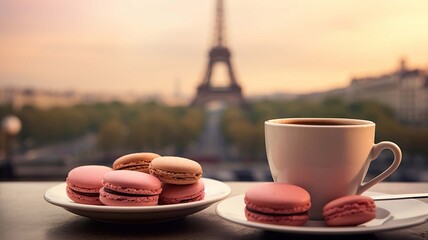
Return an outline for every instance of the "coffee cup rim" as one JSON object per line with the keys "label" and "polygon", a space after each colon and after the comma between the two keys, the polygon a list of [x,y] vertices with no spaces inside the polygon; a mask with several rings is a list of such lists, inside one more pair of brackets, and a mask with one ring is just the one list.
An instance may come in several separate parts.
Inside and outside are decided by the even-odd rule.
{"label": "coffee cup rim", "polygon": [[[375,123],[369,120],[360,119],[344,118],[277,118],[275,119],[270,119],[265,121],[265,125],[278,126],[287,126],[298,127],[315,128],[313,127],[322,128],[345,128],[366,127],[375,126]],[[333,121],[338,122],[341,124],[333,125],[312,124],[308,124],[296,123],[297,122],[313,122],[315,121],[322,122]],[[285,123],[283,122],[280,123],[279,121],[286,121]]]}

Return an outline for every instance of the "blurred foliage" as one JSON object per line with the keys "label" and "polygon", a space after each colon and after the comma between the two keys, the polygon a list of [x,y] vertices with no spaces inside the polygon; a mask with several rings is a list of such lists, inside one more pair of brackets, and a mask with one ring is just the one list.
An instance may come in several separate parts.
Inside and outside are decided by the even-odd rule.
{"label": "blurred foliage", "polygon": [[203,126],[204,118],[204,112],[200,109],[181,107],[172,107],[154,102],[127,104],[114,102],[110,103],[100,103],[88,105],[78,105],[70,107],[47,109],[49,110],[39,109],[31,106],[27,106],[19,110],[13,110],[8,106],[0,106],[0,119],[9,114],[15,114],[21,119],[23,127],[19,136],[21,143],[31,143],[32,147],[75,139],[88,133],[95,133],[98,139],[97,144],[100,150],[106,152],[124,149],[125,150],[141,151],[143,150],[160,151],[166,148],[171,148],[176,151],[181,151],[199,136]]}
{"label": "blurred foliage", "polygon": [[[162,152],[167,149],[177,154],[182,154],[188,146],[200,136],[205,119],[204,110],[199,108],[173,107],[154,102],[127,104],[116,102],[110,103],[84,104],[65,108],[54,108],[46,110],[28,106],[15,111],[8,106],[0,106],[0,119],[9,114],[16,114],[21,120],[23,126],[18,138],[24,147],[36,147],[78,138],[88,133],[96,134],[98,148],[104,152],[120,150],[129,151],[147,151]],[[222,118],[222,128],[227,142],[232,149],[236,149],[243,158],[257,160],[265,160],[264,129],[264,122],[268,119],[288,117],[337,117],[366,119],[376,122],[376,142],[387,140],[397,143],[402,149],[404,153],[428,155],[428,149],[425,145],[428,141],[428,128],[415,127],[404,125],[396,120],[391,110],[374,102],[358,102],[348,103],[338,99],[327,99],[321,102],[259,100],[250,103],[246,109],[230,107],[226,110]],[[0,146],[4,145],[1,137]]]}
{"label": "blurred foliage", "polygon": [[395,119],[392,111],[384,106],[374,102],[358,102],[348,103],[341,100],[332,98],[319,102],[307,102],[299,100],[287,101],[279,101],[263,100],[250,103],[247,109],[235,108],[230,108],[226,110],[222,120],[222,127],[225,134],[226,140],[242,154],[253,159],[264,159],[265,154],[264,135],[264,121],[276,118],[309,117],[326,117],[353,118],[370,120],[376,123],[376,142],[387,140],[397,143],[402,149],[404,153],[428,155],[428,148],[425,146],[428,141],[428,128],[421,128],[408,126],[401,124]]}
{"label": "blurred foliage", "polygon": [[99,148],[106,152],[107,151],[114,149],[121,148],[125,147],[125,142],[126,134],[127,130],[126,127],[120,120],[116,119],[111,119],[102,123],[98,132],[97,137],[98,141],[97,143]]}

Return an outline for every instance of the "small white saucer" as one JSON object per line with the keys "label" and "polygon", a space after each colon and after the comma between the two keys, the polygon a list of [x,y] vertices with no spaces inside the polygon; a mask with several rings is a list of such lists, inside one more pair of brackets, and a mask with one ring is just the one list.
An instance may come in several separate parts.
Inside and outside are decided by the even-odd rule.
{"label": "small white saucer", "polygon": [[[380,201],[376,201],[377,209],[377,214],[375,219],[362,225],[349,227],[330,227],[325,225],[324,221],[308,221],[302,226],[286,226],[260,223],[247,221],[244,210],[245,209],[244,194],[242,194],[225,200],[218,204],[216,211],[219,216],[229,221],[243,225],[260,229],[281,232],[300,234],[362,234],[404,228],[423,223],[428,220],[428,204],[418,200],[412,199]],[[372,193],[367,193],[364,195],[376,195]]]}
{"label": "small white saucer", "polygon": [[163,222],[175,220],[200,211],[208,207],[212,204],[225,198],[231,193],[230,187],[224,183],[213,179],[203,178],[205,186],[205,196],[203,200],[195,202],[177,204],[153,206],[133,207],[102,206],[94,205],[89,205],[76,203],[69,199],[66,193],[66,183],[62,183],[51,188],[46,191],[44,197],[47,202],[61,207],[70,212],[100,221],[122,223],[150,223]]}

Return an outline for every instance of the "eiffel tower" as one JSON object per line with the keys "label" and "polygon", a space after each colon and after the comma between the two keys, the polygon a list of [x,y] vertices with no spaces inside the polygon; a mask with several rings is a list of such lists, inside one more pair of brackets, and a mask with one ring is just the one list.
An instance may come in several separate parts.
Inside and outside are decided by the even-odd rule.
{"label": "eiffel tower", "polygon": [[[216,13],[215,38],[215,42],[209,53],[209,60],[206,73],[202,83],[198,87],[196,97],[192,100],[191,106],[203,106],[211,101],[220,100],[227,102],[233,105],[245,106],[245,101],[242,94],[242,90],[240,86],[237,82],[234,73],[230,60],[231,56],[229,49],[225,46],[224,31],[224,15],[223,0],[217,0]],[[217,87],[212,85],[212,76],[214,64],[223,63],[227,66],[229,81],[229,85],[222,87]]]}

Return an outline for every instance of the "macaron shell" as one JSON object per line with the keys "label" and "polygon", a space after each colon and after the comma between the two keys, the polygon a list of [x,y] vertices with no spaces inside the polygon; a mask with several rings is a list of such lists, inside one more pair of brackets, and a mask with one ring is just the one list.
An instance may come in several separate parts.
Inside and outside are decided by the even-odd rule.
{"label": "macaron shell", "polygon": [[113,165],[113,169],[116,170],[130,170],[143,172],[148,173],[149,171],[149,165],[151,161],[155,158],[160,157],[158,154],[149,152],[143,152],[139,153],[135,153],[129,154],[122,156],[114,161]]}
{"label": "macaron shell", "polygon": [[281,214],[289,214],[300,213],[308,211],[311,205],[310,196],[308,192],[302,188],[297,186],[283,183],[262,183],[264,184],[259,184],[251,188],[246,192],[244,200],[248,208],[249,208],[258,212],[266,213]]}
{"label": "macaron shell", "polygon": [[93,192],[93,189],[97,189],[97,192],[102,186],[102,181],[105,173],[112,171],[112,168],[104,166],[96,165],[86,165],[84,166],[76,167],[69,172],[66,181],[68,185],[75,189],[80,188],[79,191],[86,192]]}
{"label": "macaron shell", "polygon": [[170,156],[165,156],[153,159],[149,166],[149,170],[150,174],[158,178],[163,182],[173,184],[183,185],[196,183],[202,176],[202,168],[200,164],[192,160],[185,158]]}
{"label": "macaron shell", "polygon": [[155,177],[146,173],[139,172],[127,170],[121,170],[119,171],[115,171],[109,172],[104,175],[104,187],[108,186],[115,189],[110,189],[119,192],[127,193],[146,194],[159,194],[162,190],[161,186],[161,182]]}
{"label": "macaron shell", "polygon": [[375,218],[376,214],[376,206],[372,198],[365,196],[355,195],[351,195],[336,199],[330,202],[324,206],[323,211],[323,215],[325,219],[327,225],[332,226],[352,226],[361,224],[369,221]]}
{"label": "macaron shell", "polygon": [[199,180],[195,184],[183,185],[166,184],[166,183],[162,184],[162,192],[159,197],[159,204],[173,204],[189,202],[199,201],[203,199],[205,194],[205,189],[203,180]]}
{"label": "macaron shell", "polygon": [[104,190],[104,188],[100,188],[100,196],[99,198],[102,203],[109,206],[153,206],[158,204],[159,195],[143,196],[126,196],[109,193]]}
{"label": "macaron shell", "polygon": [[162,156],[164,157],[159,157],[152,160],[151,165],[154,168],[156,168],[164,170],[173,172],[192,173],[202,173],[202,168],[200,164],[195,161],[185,158],[181,157],[169,156]]}
{"label": "macaron shell", "polygon": [[300,226],[304,224],[308,219],[309,217],[307,213],[306,214],[290,215],[271,215],[254,212],[250,211],[246,208],[245,209],[245,215],[248,221],[251,221],[263,223],[280,225],[295,226]]}

